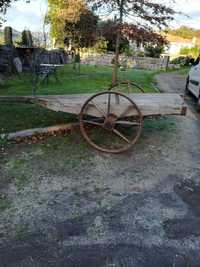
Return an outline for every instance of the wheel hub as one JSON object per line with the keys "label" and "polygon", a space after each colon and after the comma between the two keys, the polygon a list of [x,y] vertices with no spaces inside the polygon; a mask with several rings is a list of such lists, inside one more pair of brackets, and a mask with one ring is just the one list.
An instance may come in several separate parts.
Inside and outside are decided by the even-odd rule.
{"label": "wheel hub", "polygon": [[113,114],[109,114],[105,119],[103,125],[103,126],[106,130],[111,131],[114,129],[117,118],[117,116]]}

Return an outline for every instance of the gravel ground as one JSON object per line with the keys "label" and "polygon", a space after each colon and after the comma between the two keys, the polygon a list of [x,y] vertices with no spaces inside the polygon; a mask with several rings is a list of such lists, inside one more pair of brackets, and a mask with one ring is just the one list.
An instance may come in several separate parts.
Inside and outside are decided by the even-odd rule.
{"label": "gravel ground", "polygon": [[[186,117],[157,118],[146,122],[142,138],[132,151],[124,155],[115,156],[100,154],[92,150],[82,141],[78,132],[74,132],[64,137],[52,137],[35,144],[23,145],[15,145],[7,149],[7,153],[0,157],[0,267],[44,267],[48,266],[57,267],[179,267],[199,267],[200,256],[200,138],[199,114],[192,108]],[[158,84],[163,90],[181,92],[184,88],[184,79],[178,79],[176,75],[172,74],[157,77]]]}

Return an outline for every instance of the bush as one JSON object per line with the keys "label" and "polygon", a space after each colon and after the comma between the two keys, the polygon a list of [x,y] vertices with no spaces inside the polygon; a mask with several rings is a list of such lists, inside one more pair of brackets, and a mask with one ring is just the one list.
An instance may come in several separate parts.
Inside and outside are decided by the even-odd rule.
{"label": "bush", "polygon": [[137,54],[138,57],[144,57],[145,55],[146,54],[142,51],[139,51]]}
{"label": "bush", "polygon": [[130,57],[134,55],[135,53],[135,51],[131,48],[129,46],[125,46],[127,47],[124,47],[123,52],[125,55],[126,56]]}
{"label": "bush", "polygon": [[158,46],[156,46],[149,45],[145,47],[145,56],[155,58],[159,58],[160,56],[164,51],[164,47],[162,46],[156,45]]}
{"label": "bush", "polygon": [[100,38],[99,38],[93,48],[94,52],[96,52],[102,54],[106,53],[107,51],[108,41],[104,40],[106,39],[102,37]]}
{"label": "bush", "polygon": [[171,61],[170,63],[174,64],[178,64],[182,66],[191,66],[194,62],[195,61],[194,58],[187,56],[188,57],[180,56],[176,58]]}
{"label": "bush", "polygon": [[200,46],[196,45],[195,46],[191,48],[185,47],[181,48],[180,53],[180,55],[193,57],[196,58],[200,55]]}

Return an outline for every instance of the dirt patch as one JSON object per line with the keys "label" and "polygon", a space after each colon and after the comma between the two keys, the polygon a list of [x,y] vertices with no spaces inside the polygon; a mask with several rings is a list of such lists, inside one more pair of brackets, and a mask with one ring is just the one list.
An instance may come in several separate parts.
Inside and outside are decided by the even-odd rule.
{"label": "dirt patch", "polygon": [[187,213],[183,218],[166,221],[164,224],[165,226],[165,230],[170,238],[181,239],[191,236],[198,237],[200,236],[200,205],[199,207],[200,201],[200,186],[199,182],[200,172],[199,170],[196,175],[192,180],[184,181],[179,184],[178,183],[175,187],[175,191],[187,205],[188,209]]}

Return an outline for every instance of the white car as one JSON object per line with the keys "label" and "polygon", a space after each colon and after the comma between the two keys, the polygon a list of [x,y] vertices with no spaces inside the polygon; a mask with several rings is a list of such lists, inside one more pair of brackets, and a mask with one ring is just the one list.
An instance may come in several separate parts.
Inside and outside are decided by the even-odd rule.
{"label": "white car", "polygon": [[187,78],[186,87],[186,94],[188,94],[190,93],[196,97],[198,101],[199,106],[200,104],[200,63],[199,59],[198,59],[191,68],[191,69]]}

